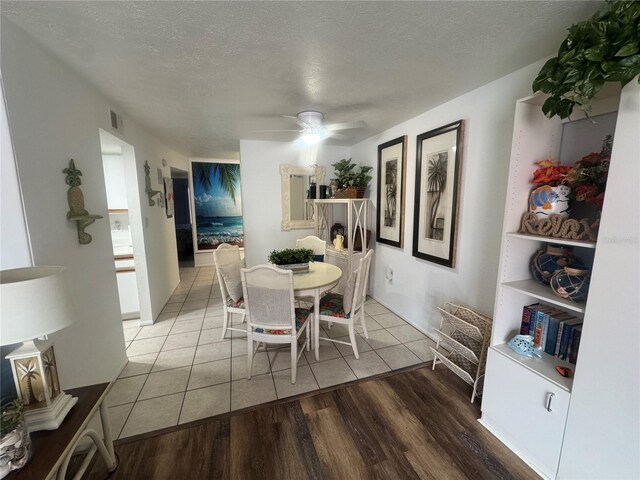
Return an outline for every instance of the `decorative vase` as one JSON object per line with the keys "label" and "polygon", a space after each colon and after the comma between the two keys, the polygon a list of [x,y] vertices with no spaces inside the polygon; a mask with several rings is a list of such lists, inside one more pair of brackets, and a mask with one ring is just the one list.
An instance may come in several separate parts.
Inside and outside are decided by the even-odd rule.
{"label": "decorative vase", "polygon": [[548,245],[545,251],[541,250],[536,253],[531,260],[530,266],[532,274],[535,280],[544,285],[550,285],[551,277],[558,271],[560,271],[571,263],[573,266],[583,266],[583,262],[572,254],[572,247],[564,247],[556,245]]}
{"label": "decorative vase", "polygon": [[330,198],[335,198],[337,190],[337,179],[331,179],[329,187],[330,187]]}
{"label": "decorative vase", "polygon": [[25,422],[23,419],[12,431],[4,435],[0,440],[0,479],[4,478],[12,471],[22,468],[29,460],[31,456],[31,443],[29,433]]}
{"label": "decorative vase", "polygon": [[562,298],[578,302],[586,301],[590,282],[590,271],[586,269],[581,265],[576,267],[572,265],[566,267],[562,270],[555,273],[551,279],[550,285],[555,294]]}
{"label": "decorative vase", "polygon": [[293,274],[305,273],[309,272],[309,262],[304,262],[306,263],[287,264],[283,265],[277,265],[278,268],[290,270],[294,273]]}
{"label": "decorative vase", "polygon": [[566,185],[551,186],[549,185],[540,185],[531,192],[529,199],[529,211],[536,214],[537,218],[546,218],[553,214],[558,215],[563,218],[569,217],[569,196],[571,192],[571,188]]}
{"label": "decorative vase", "polygon": [[334,240],[333,244],[335,249],[341,252],[344,248],[344,236],[340,234],[337,234]]}

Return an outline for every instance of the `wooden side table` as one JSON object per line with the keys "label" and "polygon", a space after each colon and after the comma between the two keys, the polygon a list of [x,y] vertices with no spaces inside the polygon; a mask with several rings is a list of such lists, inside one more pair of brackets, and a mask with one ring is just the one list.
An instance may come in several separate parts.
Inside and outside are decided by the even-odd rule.
{"label": "wooden side table", "polygon": [[[102,456],[107,467],[110,472],[117,468],[117,460],[114,453],[113,442],[106,401],[106,396],[111,383],[103,383],[65,391],[79,400],[71,410],[59,428],[55,430],[31,433],[32,447],[32,457],[26,466],[8,476],[6,480],[31,480],[36,479],[61,480],[65,478],[69,462],[80,441],[87,435],[93,442],[74,478],[80,478],[89,465],[94,454],[98,451]],[[90,420],[96,413],[99,408],[103,432],[103,438],[93,429],[88,428]]]}

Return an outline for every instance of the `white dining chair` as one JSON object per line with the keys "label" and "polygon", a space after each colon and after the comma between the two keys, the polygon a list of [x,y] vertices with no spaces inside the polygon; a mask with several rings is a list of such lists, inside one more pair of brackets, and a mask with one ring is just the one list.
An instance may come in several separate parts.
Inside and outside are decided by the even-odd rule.
{"label": "white dining chair", "polygon": [[[291,352],[291,383],[296,384],[297,363],[305,348],[309,351],[310,345],[310,339],[309,328],[311,313],[309,309],[301,308],[295,308],[294,301],[293,274],[291,270],[280,269],[270,265],[259,265],[248,269],[241,269],[243,293],[247,315],[247,333],[248,351],[247,362],[247,379],[251,379],[253,358],[254,354],[261,343],[272,344],[290,344]],[[298,340],[306,330],[305,340],[298,354]]]}
{"label": "white dining chair", "polygon": [[319,302],[319,320],[331,323],[342,324],[348,326],[350,342],[341,341],[336,339],[321,337],[319,339],[351,346],[357,360],[359,356],[354,327],[355,323],[359,318],[365,338],[369,338],[366,326],[364,307],[366,299],[370,266],[374,251],[370,249],[365,256],[359,260],[358,268],[352,272],[345,288],[344,295],[332,292],[327,293]]}
{"label": "white dining chair", "polygon": [[218,277],[218,281],[223,302],[223,325],[221,339],[225,338],[227,330],[232,330],[244,332],[245,328],[233,328],[233,314],[238,314],[242,315],[242,323],[246,318],[246,312],[242,290],[242,285],[240,273],[243,263],[240,254],[239,247],[223,243],[218,246],[213,252],[214,260]]}
{"label": "white dining chair", "polygon": [[326,251],[326,242],[318,237],[316,236],[308,236],[301,239],[296,239],[296,248],[305,248],[313,250],[314,254],[314,261],[318,261],[323,262]]}

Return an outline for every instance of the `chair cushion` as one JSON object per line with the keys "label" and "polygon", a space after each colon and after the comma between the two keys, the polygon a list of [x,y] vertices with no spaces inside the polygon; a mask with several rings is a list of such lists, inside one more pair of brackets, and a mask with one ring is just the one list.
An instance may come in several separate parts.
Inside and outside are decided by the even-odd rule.
{"label": "chair cushion", "polygon": [[240,271],[242,267],[242,261],[235,261],[230,263],[218,264],[217,269],[221,277],[220,281],[224,281],[229,296],[236,302],[242,298],[243,294],[241,276]]}
{"label": "chair cushion", "polygon": [[324,255],[319,255],[315,254],[313,258],[315,262],[324,262]]}
{"label": "chair cushion", "polygon": [[350,314],[352,306],[355,287],[356,280],[357,276],[357,272],[352,272],[346,285],[343,297],[343,309],[346,314]]}
{"label": "chair cushion", "polygon": [[[296,332],[298,332],[307,321],[309,318],[311,313],[309,309],[301,308],[296,308],[295,312]],[[264,333],[268,334],[277,335],[290,334],[290,329],[277,329],[279,330],[272,329],[268,329],[256,328],[253,330],[257,333]]]}
{"label": "chair cushion", "polygon": [[227,297],[226,301],[226,305],[227,307],[236,308],[244,308],[244,300],[241,295],[241,297],[236,301],[231,297]]}
{"label": "chair cushion", "polygon": [[320,301],[319,307],[320,311],[320,315],[335,317],[340,318],[349,318],[351,314],[345,312],[343,307],[344,301],[343,295],[338,294],[336,293],[330,292],[323,297]]}

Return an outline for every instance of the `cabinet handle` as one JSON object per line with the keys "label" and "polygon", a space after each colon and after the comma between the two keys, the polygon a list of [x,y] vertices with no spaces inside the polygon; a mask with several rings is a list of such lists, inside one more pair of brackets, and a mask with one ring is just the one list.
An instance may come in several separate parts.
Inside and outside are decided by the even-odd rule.
{"label": "cabinet handle", "polygon": [[548,412],[550,412],[552,411],[551,407],[552,399],[553,399],[555,394],[551,392],[550,391],[547,395],[546,403],[545,408]]}

